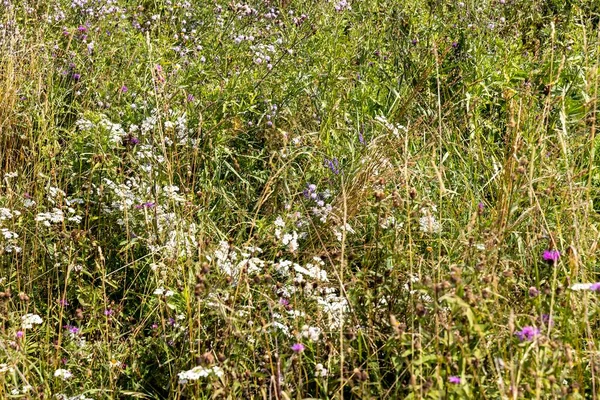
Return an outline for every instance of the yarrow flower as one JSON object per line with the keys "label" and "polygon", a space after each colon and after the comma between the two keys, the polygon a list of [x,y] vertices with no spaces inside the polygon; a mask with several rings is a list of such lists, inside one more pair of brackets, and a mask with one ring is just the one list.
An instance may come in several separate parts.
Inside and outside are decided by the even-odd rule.
{"label": "yarrow flower", "polygon": [[21,317],[22,321],[22,329],[31,329],[35,323],[38,325],[43,323],[43,321],[39,315],[35,314],[27,314]]}
{"label": "yarrow flower", "polygon": [[537,336],[540,334],[540,330],[538,328],[531,326],[524,326],[521,331],[516,332],[515,334],[519,339],[521,341],[531,341]]}
{"label": "yarrow flower", "polygon": [[54,377],[57,377],[63,379],[61,380],[66,380],[70,379],[73,375],[69,370],[63,369],[57,369],[54,373]]}
{"label": "yarrow flower", "polygon": [[197,380],[202,377],[207,377],[213,375],[220,378],[224,375],[223,369],[217,366],[213,366],[212,368],[206,368],[201,366],[197,366],[192,369],[187,371],[183,371],[178,374],[180,384],[184,384],[189,381],[193,381]]}
{"label": "yarrow flower", "polygon": [[544,250],[544,251],[542,255],[543,260],[550,264],[556,263],[558,260],[560,256],[560,252],[557,250],[551,249]]}

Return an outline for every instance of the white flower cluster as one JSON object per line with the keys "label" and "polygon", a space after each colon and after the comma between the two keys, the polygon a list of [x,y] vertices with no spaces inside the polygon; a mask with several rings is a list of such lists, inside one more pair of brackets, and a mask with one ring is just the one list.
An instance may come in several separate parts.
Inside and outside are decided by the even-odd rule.
{"label": "white flower cluster", "polygon": [[239,250],[232,246],[231,247],[227,241],[221,241],[218,248],[214,251],[213,256],[208,256],[207,258],[210,262],[214,258],[218,267],[225,273],[233,278],[237,278],[242,269],[246,268],[247,273],[251,275],[263,271],[266,264],[266,262],[258,257],[256,256],[263,252],[259,247],[249,246],[243,250]]}
{"label": "white flower cluster", "polygon": [[62,210],[57,208],[53,208],[51,212],[42,213],[38,213],[36,217],[36,221],[42,222],[45,226],[49,227],[53,224],[63,223],[64,219],[64,214]]}
{"label": "white flower cluster", "polygon": [[311,341],[316,342],[319,340],[321,333],[321,329],[318,327],[305,325],[302,327],[302,331],[301,333],[304,338],[308,338]]}
{"label": "white flower cluster", "polygon": [[319,363],[315,365],[315,376],[318,377],[327,377],[328,375],[328,370],[325,368],[324,368],[323,364]]}
{"label": "white flower cluster", "polygon": [[[19,253],[23,250],[17,244],[17,239],[20,237],[17,233],[7,228],[0,228],[0,234],[4,241],[4,251],[8,253]],[[2,225],[2,221],[9,220],[20,216],[22,214],[18,211],[5,208],[0,208],[0,226]]]}
{"label": "white flower cluster", "polygon": [[69,370],[65,369],[56,369],[54,373],[54,377],[57,377],[65,381],[71,378],[72,378],[73,375]]}
{"label": "white flower cluster", "polygon": [[34,324],[39,325],[43,323],[42,319],[39,315],[35,314],[27,313],[29,314],[26,314],[21,317],[22,321],[22,329],[30,329],[32,328]]}
{"label": "white flower cluster", "polygon": [[180,384],[184,384],[190,381],[195,381],[199,379],[204,377],[215,376],[219,378],[224,377],[224,372],[222,368],[215,366],[208,368],[201,366],[197,366],[192,369],[187,371],[183,371],[178,374]]}
{"label": "white flower cluster", "polygon": [[339,228],[334,228],[333,230],[337,240],[341,242],[343,238],[343,232],[354,234],[355,232],[351,226],[347,223],[345,225]]}
{"label": "white flower cluster", "polygon": [[[436,219],[431,210],[427,208],[423,208],[419,211],[421,211],[422,216],[419,220],[420,230],[425,233],[432,233],[430,234],[440,233],[442,229],[440,223]],[[435,212],[435,207],[433,207],[433,211]]]}
{"label": "white flower cluster", "polygon": [[174,295],[174,292],[171,290],[165,289],[162,287],[158,287],[160,288],[155,289],[153,293],[155,295],[161,296],[170,297]]}
{"label": "white flower cluster", "polygon": [[0,221],[4,220],[8,220],[12,219],[21,215],[22,214],[18,211],[14,210],[14,211],[7,208],[0,208]]}
{"label": "white flower cluster", "polygon": [[298,241],[302,236],[302,234],[299,235],[297,231],[294,230],[289,233],[283,233],[283,229],[285,228],[285,223],[282,217],[278,216],[275,222],[275,237],[280,240],[283,245],[287,247],[288,251],[294,253],[298,250],[299,246]]}
{"label": "white flower cluster", "polygon": [[305,267],[303,267],[297,264],[294,264],[294,269],[297,273],[295,281],[301,283],[305,281],[305,277],[309,277],[314,279],[318,281],[328,282],[327,271],[321,268],[325,265],[323,260],[318,257],[314,257],[315,264],[311,263],[307,263]]}

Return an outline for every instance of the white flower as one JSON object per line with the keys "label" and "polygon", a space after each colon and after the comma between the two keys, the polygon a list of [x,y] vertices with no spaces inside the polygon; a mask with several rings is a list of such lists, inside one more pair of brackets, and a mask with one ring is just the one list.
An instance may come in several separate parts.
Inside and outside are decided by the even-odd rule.
{"label": "white flower", "polygon": [[285,228],[285,222],[284,222],[282,217],[280,216],[278,216],[274,223],[275,225],[275,226],[283,228],[284,226]]}
{"label": "white flower", "polygon": [[314,342],[318,341],[321,333],[321,328],[305,325],[302,328],[302,336],[309,339]]}
{"label": "white flower", "polygon": [[328,370],[325,368],[324,368],[323,364],[319,363],[315,366],[315,376],[318,377],[327,377],[328,375]]}
{"label": "white flower", "polygon": [[590,290],[590,289],[593,284],[591,283],[576,283],[571,286],[570,289],[574,291],[581,291]]}
{"label": "white flower", "polygon": [[421,231],[427,233],[441,233],[441,225],[431,213],[428,209],[422,209],[421,211],[423,215],[419,220],[420,228]]}
{"label": "white flower", "polygon": [[38,325],[43,323],[43,321],[39,315],[35,314],[30,314],[30,313],[21,317],[22,319],[22,328],[25,329],[31,329],[35,323]]}
{"label": "white flower", "polygon": [[225,374],[221,367],[215,366],[211,368],[207,368],[202,366],[197,366],[192,369],[187,371],[183,371],[178,374],[180,384],[184,384],[190,381],[194,381],[199,379],[203,377],[207,377],[211,374],[220,378]]}
{"label": "white flower", "polygon": [[70,379],[73,375],[72,374],[69,370],[63,369],[57,369],[54,373],[54,377],[56,377],[66,380]]}
{"label": "white flower", "polygon": [[13,372],[14,370],[14,368],[5,363],[1,363],[3,364],[0,364],[0,373],[9,372]]}

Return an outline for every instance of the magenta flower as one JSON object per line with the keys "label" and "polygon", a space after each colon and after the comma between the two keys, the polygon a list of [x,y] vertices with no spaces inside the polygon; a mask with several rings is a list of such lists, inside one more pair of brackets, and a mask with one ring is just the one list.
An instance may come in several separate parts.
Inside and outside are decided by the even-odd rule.
{"label": "magenta flower", "polygon": [[18,338],[22,338],[24,336],[24,332],[21,330],[20,330],[16,332],[16,337]]}
{"label": "magenta flower", "polygon": [[451,376],[448,378],[448,382],[452,384],[460,384],[461,382],[461,378],[458,376]]}
{"label": "magenta flower", "polygon": [[121,92],[124,93],[128,92],[128,87],[125,85],[123,85],[120,89]]}
{"label": "magenta flower", "polygon": [[557,250],[552,249],[548,249],[544,251],[542,255],[543,260],[550,264],[556,263],[560,257],[560,252]]}
{"label": "magenta flower", "polygon": [[521,331],[516,332],[515,334],[519,339],[521,341],[532,341],[534,338],[540,334],[540,330],[538,328],[531,326],[524,326]]}
{"label": "magenta flower", "polygon": [[290,348],[296,353],[300,353],[304,351],[305,347],[302,343],[296,343]]}
{"label": "magenta flower", "polygon": [[597,292],[600,292],[600,282],[599,282],[592,284],[589,288],[589,290]]}

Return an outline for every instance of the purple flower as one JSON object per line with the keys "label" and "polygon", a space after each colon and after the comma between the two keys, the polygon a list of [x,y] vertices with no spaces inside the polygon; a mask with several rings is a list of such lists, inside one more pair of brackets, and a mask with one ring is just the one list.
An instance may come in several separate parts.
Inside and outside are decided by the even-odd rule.
{"label": "purple flower", "polygon": [[24,336],[24,332],[21,330],[20,330],[16,332],[16,337],[18,338],[22,338]]}
{"label": "purple flower", "polygon": [[80,80],[81,76],[79,73],[74,73],[72,76],[73,80],[78,81]]}
{"label": "purple flower", "polygon": [[284,306],[288,306],[289,305],[289,301],[286,299],[282,297],[281,299],[280,297],[279,303]]}
{"label": "purple flower", "polygon": [[448,378],[448,382],[452,384],[460,384],[461,382],[461,378],[458,376],[451,376]]}
{"label": "purple flower", "polygon": [[115,312],[111,309],[105,309],[104,311],[104,315],[106,316],[110,316]]}
{"label": "purple flower", "polygon": [[68,301],[65,299],[61,299],[58,301],[60,305],[64,307],[69,305]]}
{"label": "purple flower", "polygon": [[544,251],[542,255],[543,260],[550,264],[553,264],[557,262],[560,256],[560,252],[557,250],[551,249],[544,250]]}
{"label": "purple flower", "polygon": [[192,94],[188,94],[187,97],[187,101],[190,102],[194,101],[194,96]]}
{"label": "purple flower", "polygon": [[296,343],[290,348],[296,353],[300,353],[304,351],[305,347],[302,343]]}
{"label": "purple flower", "polygon": [[540,334],[540,330],[538,328],[531,326],[524,326],[521,331],[516,332],[515,335],[519,338],[520,342],[525,340],[530,341]]}
{"label": "purple flower", "polygon": [[540,318],[541,323],[544,325],[552,327],[554,325],[554,321],[553,320],[550,316],[549,314],[542,314]]}
{"label": "purple flower", "polygon": [[334,158],[330,160],[329,159],[325,159],[325,166],[330,169],[333,173],[333,174],[338,175],[340,172],[339,167],[339,163],[337,158]]}
{"label": "purple flower", "polygon": [[589,290],[597,292],[600,292],[600,282],[599,282],[592,284],[589,288]]}
{"label": "purple flower", "polygon": [[532,297],[533,298],[538,296],[539,294],[539,290],[535,287],[531,286],[533,287],[530,287],[528,292],[530,297]]}
{"label": "purple flower", "polygon": [[120,89],[121,92],[124,93],[128,92],[128,87],[125,85],[123,85]]}
{"label": "purple flower", "polygon": [[77,327],[69,325],[65,325],[64,328],[68,330],[71,333],[75,335],[79,333],[80,330]]}
{"label": "purple flower", "polygon": [[132,137],[130,140],[130,142],[132,145],[136,145],[139,144],[140,140],[136,137]]}

